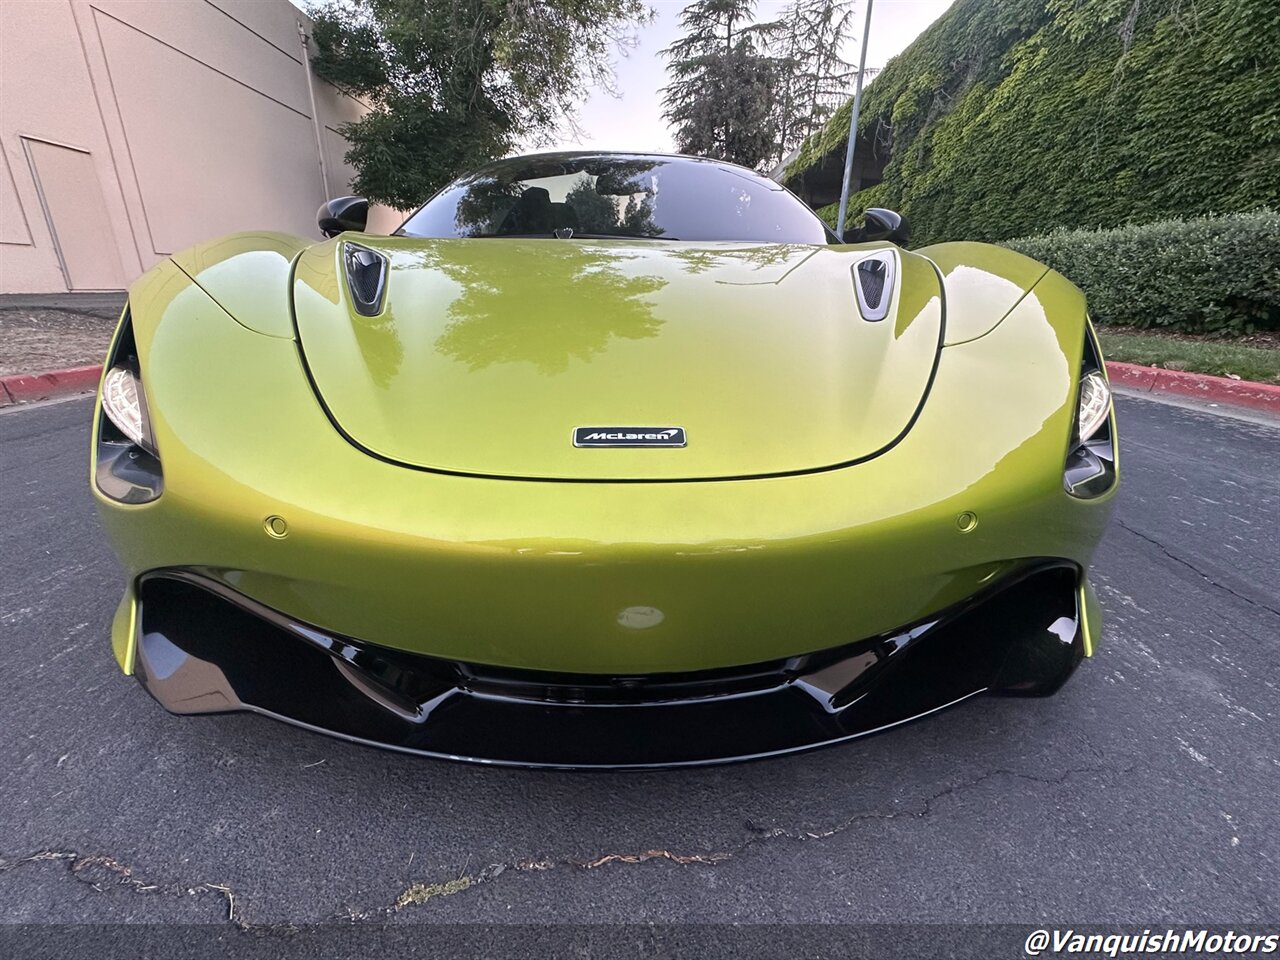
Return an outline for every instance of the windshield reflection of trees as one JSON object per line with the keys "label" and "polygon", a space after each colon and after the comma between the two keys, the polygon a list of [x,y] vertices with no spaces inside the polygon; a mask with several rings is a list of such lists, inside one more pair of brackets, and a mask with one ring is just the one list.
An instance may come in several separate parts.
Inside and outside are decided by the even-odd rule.
{"label": "windshield reflection of trees", "polygon": [[419,252],[414,268],[438,269],[462,288],[446,310],[447,324],[435,342],[436,350],[476,370],[498,363],[527,362],[547,374],[565,371],[571,359],[587,360],[607,349],[613,339],[638,340],[656,336],[663,322],[653,315],[652,295],[668,283],[658,275],[629,272],[628,263],[643,260],[638,252],[572,243],[531,241],[539,245],[537,257],[483,243],[460,242],[448,244],[448,251],[426,250]]}
{"label": "windshield reflection of trees", "polygon": [[661,237],[665,231],[653,219],[653,194],[644,192],[638,185],[635,192],[629,195],[621,209],[613,195],[599,193],[598,183],[593,184],[589,177],[584,176],[567,192],[565,201],[574,213],[577,224],[574,228],[575,233],[581,235],[616,235],[640,237]]}
{"label": "windshield reflection of trees", "polygon": [[[506,179],[501,169],[476,175],[467,182],[454,210],[454,226],[458,237],[486,237],[519,234],[548,233],[568,226],[577,234],[661,237],[665,231],[654,221],[654,178],[650,175],[660,160],[622,160],[614,158],[583,158],[574,160],[526,164],[510,171],[520,178]],[[552,202],[544,182],[578,174],[562,202]]]}
{"label": "windshield reflection of trees", "polygon": [[[764,271],[763,275],[750,281],[716,278],[715,282],[730,285],[778,284],[790,273],[822,249],[805,244],[778,244],[758,243],[747,245],[733,245],[725,243],[722,247],[673,247],[664,252],[680,263],[686,272],[695,275],[737,264],[746,265],[754,271]],[[785,268],[780,272],[774,269]]]}
{"label": "windshield reflection of trees", "polygon": [[[440,352],[475,369],[506,362],[529,362],[545,373],[563,372],[572,358],[587,360],[607,349],[613,339],[638,340],[656,336],[665,321],[655,316],[653,295],[667,286],[676,266],[688,275],[714,274],[707,280],[724,285],[777,285],[824,248],[808,244],[740,243],[718,242],[712,245],[623,243],[548,240],[464,241],[425,241],[418,249],[394,258],[392,270],[438,270],[462,288],[446,309],[447,324],[434,343]],[[387,309],[375,317],[352,317],[353,334],[372,381],[385,388],[399,372],[405,356],[396,314],[409,306],[394,296],[398,285],[393,274]],[[295,280],[331,304],[340,303],[339,275],[325,258],[301,257]],[[625,205],[620,218],[626,223],[629,214]]]}

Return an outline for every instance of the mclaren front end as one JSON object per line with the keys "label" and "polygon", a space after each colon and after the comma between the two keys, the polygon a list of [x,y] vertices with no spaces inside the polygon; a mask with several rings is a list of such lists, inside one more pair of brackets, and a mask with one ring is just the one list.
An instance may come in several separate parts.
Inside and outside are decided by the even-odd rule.
{"label": "mclaren front end", "polygon": [[[392,238],[345,232],[318,244],[282,234],[238,234],[170,257],[135,283],[108,358],[94,416],[91,482],[105,528],[128,574],[111,633],[117,663],[170,712],[186,714],[249,710],[354,741],[430,756],[519,765],[626,767],[712,763],[794,752],[878,731],[981,694],[1042,695],[1054,692],[1099,642],[1099,609],[1086,574],[1119,481],[1108,381],[1079,290],[1042,265],[999,247],[958,242],[908,251],[891,242],[838,243],[642,236],[564,236],[565,226],[492,238],[415,232],[412,219]],[[605,167],[560,161],[612,197]],[[505,219],[525,226],[546,204],[539,194]]]}

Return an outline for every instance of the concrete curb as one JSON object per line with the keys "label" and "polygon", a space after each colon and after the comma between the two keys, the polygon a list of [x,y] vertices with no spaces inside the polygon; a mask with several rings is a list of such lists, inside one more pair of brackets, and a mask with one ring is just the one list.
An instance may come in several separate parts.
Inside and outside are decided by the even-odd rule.
{"label": "concrete curb", "polygon": [[[1280,415],[1280,386],[1117,362],[1107,362],[1108,374],[1113,384],[1144,393],[1170,393],[1209,402],[1245,408]],[[100,365],[91,365],[35,374],[17,374],[0,378],[0,407],[92,392],[96,390],[101,374]]]}
{"label": "concrete curb", "polygon": [[102,365],[90,365],[35,374],[16,374],[0,378],[0,407],[68,396],[95,391],[102,373]]}
{"label": "concrete curb", "polygon": [[1106,365],[1111,383],[1137,392],[1172,394],[1211,403],[1243,408],[1280,415],[1280,385],[1268,384],[1132,364],[1108,361]]}

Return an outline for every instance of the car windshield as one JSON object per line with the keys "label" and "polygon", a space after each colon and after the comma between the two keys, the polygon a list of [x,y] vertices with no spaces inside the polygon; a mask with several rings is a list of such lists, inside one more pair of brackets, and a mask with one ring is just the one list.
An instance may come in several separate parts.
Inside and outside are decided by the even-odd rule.
{"label": "car windshield", "polygon": [[778,183],[740,167],[689,158],[612,155],[547,155],[501,161],[450,184],[409,218],[396,234],[428,238],[544,237],[565,239],[634,238],[680,241],[750,241],[815,244],[827,243],[829,236],[824,225],[810,209]]}

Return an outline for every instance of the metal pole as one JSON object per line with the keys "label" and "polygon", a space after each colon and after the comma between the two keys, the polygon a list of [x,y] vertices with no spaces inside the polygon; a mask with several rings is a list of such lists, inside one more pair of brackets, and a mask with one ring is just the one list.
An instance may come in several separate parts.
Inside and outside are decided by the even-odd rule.
{"label": "metal pole", "polygon": [[310,62],[308,38],[301,20],[296,22],[303,52],[303,65],[306,72],[306,79],[312,117],[313,127],[318,156],[320,173],[324,194],[322,200],[327,200],[332,198],[324,155],[321,126],[318,114]]}
{"label": "metal pole", "polygon": [[853,104],[851,114],[850,126],[836,233],[840,241],[844,240],[845,227],[850,189],[863,83],[867,45],[870,30],[873,0],[867,0],[867,9]]}

